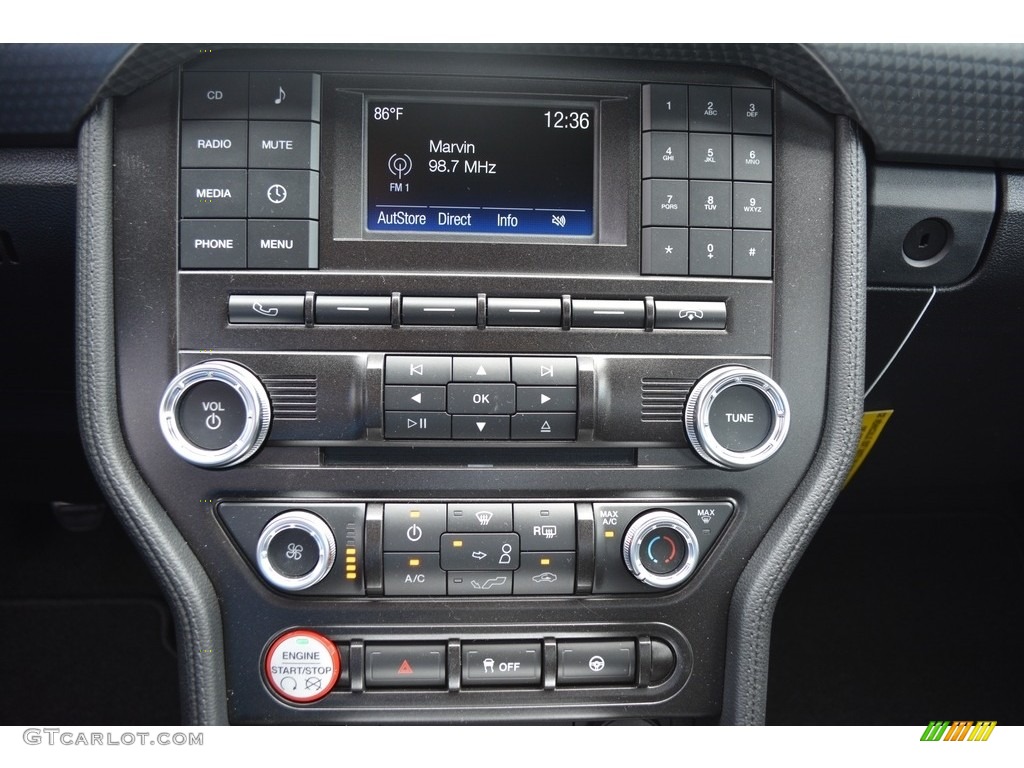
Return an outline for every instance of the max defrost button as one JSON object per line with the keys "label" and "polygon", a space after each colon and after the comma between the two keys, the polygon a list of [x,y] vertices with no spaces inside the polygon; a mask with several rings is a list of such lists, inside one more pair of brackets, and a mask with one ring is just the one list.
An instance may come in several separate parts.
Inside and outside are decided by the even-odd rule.
{"label": "max defrost button", "polygon": [[496,644],[464,643],[462,647],[462,683],[467,686],[539,685],[541,681],[542,665],[541,647],[539,643],[516,643]]}
{"label": "max defrost button", "polygon": [[326,696],[336,684],[341,672],[341,660],[336,646],[327,638],[309,630],[297,630],[286,634],[276,640],[267,653],[264,670],[265,679],[273,691],[287,700],[299,703],[316,701]]}

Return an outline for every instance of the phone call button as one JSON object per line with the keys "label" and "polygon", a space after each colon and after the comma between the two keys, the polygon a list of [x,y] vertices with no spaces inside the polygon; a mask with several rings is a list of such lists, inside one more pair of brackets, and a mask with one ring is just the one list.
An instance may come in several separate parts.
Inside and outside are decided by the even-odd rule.
{"label": "phone call button", "polygon": [[229,299],[228,312],[229,322],[235,324],[295,324],[302,325],[304,321],[304,295],[231,295]]}

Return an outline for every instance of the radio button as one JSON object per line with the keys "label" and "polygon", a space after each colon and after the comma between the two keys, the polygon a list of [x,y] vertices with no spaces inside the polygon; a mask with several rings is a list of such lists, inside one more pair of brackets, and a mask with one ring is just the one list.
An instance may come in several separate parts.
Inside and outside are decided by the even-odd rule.
{"label": "radio button", "polygon": [[515,385],[510,384],[448,384],[448,412],[455,414],[510,414],[515,412]]}
{"label": "radio button", "polygon": [[735,182],[733,192],[733,225],[738,228],[761,229],[769,230],[772,226],[772,196],[771,183]]}
{"label": "radio button", "polygon": [[249,77],[248,73],[230,72],[185,72],[182,79],[182,118],[187,120],[202,119],[233,119],[244,120],[248,118],[248,105]]}
{"label": "radio button", "polygon": [[642,230],[642,274],[688,275],[688,256],[689,234],[687,228],[667,228],[647,227]]}
{"label": "radio button", "polygon": [[560,595],[573,594],[575,583],[575,552],[522,552],[520,566],[514,575],[513,594],[524,595]]}
{"label": "radio button", "polygon": [[315,303],[315,318],[317,324],[362,325],[391,325],[391,298],[384,296],[329,296],[317,295]]}
{"label": "radio button", "polygon": [[304,295],[230,295],[228,306],[228,319],[231,324],[293,324],[302,325],[304,321]]}
{"label": "radio button", "polygon": [[253,269],[315,269],[318,265],[318,222],[306,220],[285,221],[250,220],[248,226],[248,268]]}
{"label": "radio button", "polygon": [[731,183],[727,181],[690,181],[690,222],[692,227],[732,227],[732,196]]}
{"label": "radio button", "polygon": [[734,160],[733,177],[738,180],[771,182],[773,170],[772,159],[772,141],[770,136],[733,136],[733,155]]}
{"label": "radio button", "polygon": [[659,226],[680,227],[688,225],[688,210],[687,201],[688,190],[686,181],[666,180],[647,180],[642,182],[643,210],[643,226]]}
{"label": "radio button", "polygon": [[575,386],[577,382],[577,374],[576,359],[572,357],[512,357],[512,378],[518,385],[570,385]]}
{"label": "radio button", "polygon": [[569,501],[558,503],[515,503],[514,508],[514,528],[519,535],[523,551],[550,551],[555,550],[576,551],[576,514],[575,505]]}
{"label": "radio button", "polygon": [[246,168],[247,142],[248,124],[243,121],[186,121],[182,123],[181,138],[181,164],[183,168]]}
{"label": "radio button", "polygon": [[643,178],[687,178],[688,142],[688,134],[680,132],[652,132],[643,134]]}
{"label": "radio button", "polygon": [[690,229],[690,274],[701,276],[732,276],[732,231],[727,229]]}
{"label": "radio button", "polygon": [[384,438],[389,439],[418,440],[423,439],[449,439],[451,435],[451,415],[444,413],[417,411],[387,411],[385,415]]}
{"label": "radio button", "polygon": [[389,411],[395,410],[430,411],[444,411],[446,407],[446,389],[441,386],[427,386],[419,387],[407,385],[387,385],[385,389],[384,408]]}
{"label": "radio button", "polygon": [[422,552],[427,551],[438,552],[440,537],[445,530],[447,518],[446,504],[441,503],[388,503],[384,505],[383,520],[383,547],[385,552]]}
{"label": "radio button", "polygon": [[511,418],[512,432],[511,436],[513,440],[576,440],[576,413],[518,413]]}
{"label": "radio button", "polygon": [[180,208],[181,216],[187,218],[242,218],[246,217],[247,191],[247,178],[245,170],[183,170],[181,174],[181,187]]}
{"label": "radio button", "polygon": [[255,121],[250,123],[248,160],[250,168],[278,168],[308,170],[319,170],[320,125],[316,123],[304,122],[291,122]]}
{"label": "radio button", "polygon": [[510,417],[506,415],[453,415],[452,420],[452,438],[468,440],[508,440],[510,436]]}
{"label": "radio button", "polygon": [[402,323],[408,325],[477,325],[477,299],[465,297],[442,298],[424,297],[402,297]]}
{"label": "radio button", "polygon": [[651,84],[643,87],[643,130],[678,130],[685,131],[688,127],[687,115],[688,87],[684,85]]}
{"label": "radio button", "polygon": [[732,95],[730,87],[704,86],[690,86],[689,91],[689,123],[691,131],[708,131],[729,133],[732,129]]}
{"label": "radio button", "polygon": [[643,301],[631,300],[587,300],[573,299],[573,327],[608,328],[643,328],[645,324],[645,305]]}
{"label": "radio button", "polygon": [[452,378],[452,358],[441,356],[403,356],[387,355],[385,369],[385,384],[447,384]]}
{"label": "radio button", "polygon": [[492,326],[512,326],[557,327],[561,325],[562,308],[560,299],[500,298],[489,298],[487,304],[487,325]]}
{"label": "radio button", "polygon": [[577,389],[573,387],[525,387],[519,386],[516,391],[516,410],[520,412],[558,412],[575,411],[577,407]]}
{"label": "radio button", "polygon": [[726,326],[726,302],[678,301],[667,301],[657,300],[655,304],[655,321],[654,328],[659,329],[702,329],[724,330]]}
{"label": "radio button", "polygon": [[252,218],[317,219],[319,214],[319,174],[314,172],[290,170],[250,170],[248,180],[248,215]]}
{"label": "radio button", "polygon": [[450,503],[448,507],[448,530],[452,532],[511,532],[513,528],[513,508],[511,503],[474,503],[470,504]]}
{"label": "radio button", "polygon": [[250,77],[249,100],[249,118],[256,120],[320,120],[320,78],[319,74],[303,73],[252,73]]}
{"label": "radio button", "polygon": [[690,177],[696,179],[729,180],[732,176],[732,137],[727,135],[697,134],[691,134],[689,150]]}
{"label": "radio button", "polygon": [[772,259],[771,250],[772,240],[770,231],[734,230],[733,235],[733,274],[737,277],[755,277],[770,278],[772,273]]}
{"label": "radio button", "polygon": [[770,89],[750,88],[734,88],[732,93],[733,103],[733,124],[735,133],[744,133],[770,135],[772,131],[772,93]]}
{"label": "radio button", "polygon": [[452,363],[452,380],[458,382],[510,382],[510,357],[454,357]]}
{"label": "radio button", "polygon": [[383,553],[383,584],[384,594],[388,596],[433,595],[446,595],[446,573],[439,567],[439,553],[411,553]]}

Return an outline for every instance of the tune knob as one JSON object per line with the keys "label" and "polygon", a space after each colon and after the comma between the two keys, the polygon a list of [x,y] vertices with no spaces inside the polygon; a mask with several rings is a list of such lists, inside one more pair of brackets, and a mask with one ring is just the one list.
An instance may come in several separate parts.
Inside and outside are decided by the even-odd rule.
{"label": "tune knob", "polygon": [[198,466],[213,468],[232,466],[248,459],[260,448],[269,430],[271,417],[270,399],[259,379],[249,370],[233,362],[213,360],[200,363],[181,372],[168,384],[161,401],[159,417],[162,432],[169,445],[180,457]]}
{"label": "tune knob", "polygon": [[687,400],[684,417],[686,433],[693,448],[705,461],[725,469],[742,469],[759,465],[775,454],[782,445],[789,430],[790,412],[788,401],[781,387],[768,376],[745,366],[732,365],[711,371],[696,383]]}
{"label": "tune knob", "polygon": [[678,515],[666,509],[653,509],[644,512],[631,522],[623,539],[623,557],[630,572],[640,581],[653,587],[668,588],[679,585],[691,575],[696,566],[699,553],[697,538],[690,526]]}

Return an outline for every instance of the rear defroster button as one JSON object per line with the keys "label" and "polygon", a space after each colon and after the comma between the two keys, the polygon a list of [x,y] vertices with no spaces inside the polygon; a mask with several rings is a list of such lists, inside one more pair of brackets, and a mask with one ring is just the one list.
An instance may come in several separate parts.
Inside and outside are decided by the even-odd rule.
{"label": "rear defroster button", "polygon": [[283,635],[274,642],[267,653],[264,670],[265,678],[271,689],[280,696],[292,702],[305,703],[316,701],[326,696],[337,683],[341,670],[341,659],[335,644],[320,634],[307,630],[296,630]]}

